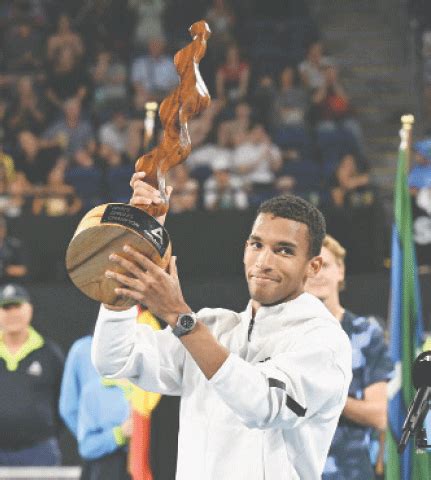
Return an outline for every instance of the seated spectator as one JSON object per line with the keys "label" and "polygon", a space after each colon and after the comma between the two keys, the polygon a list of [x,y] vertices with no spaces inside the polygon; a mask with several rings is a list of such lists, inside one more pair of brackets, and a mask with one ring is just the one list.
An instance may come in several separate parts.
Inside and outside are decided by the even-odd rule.
{"label": "seated spectator", "polygon": [[129,122],[124,111],[118,110],[111,115],[110,120],[101,126],[99,130],[99,140],[101,144],[104,144],[109,146],[121,153],[125,152],[127,147]]}
{"label": "seated spectator", "polygon": [[246,209],[248,205],[247,195],[244,189],[244,183],[240,178],[232,175],[231,170],[232,166],[225,158],[221,157],[214,160],[212,167],[213,169],[213,175],[206,180],[203,193],[204,199],[204,206],[206,210]]}
{"label": "seated spectator", "polygon": [[65,175],[65,163],[60,163],[51,170],[48,176],[46,187],[35,193],[32,205],[32,213],[35,215],[43,215],[51,217],[74,215],[81,211],[82,207],[82,202],[76,195],[73,188],[65,183],[64,179]]}
{"label": "seated spectator", "polygon": [[350,101],[338,77],[338,69],[333,65],[327,65],[324,70],[324,76],[325,82],[321,87],[315,90],[312,96],[312,119],[316,126],[318,132],[332,132],[340,127],[352,135],[356,143],[356,148],[362,152],[364,144],[362,130],[358,122],[354,117]]}
{"label": "seated spectator", "polygon": [[295,191],[296,181],[294,177],[292,176],[287,175],[283,175],[278,177],[277,178],[274,185],[275,186],[275,190],[279,195],[288,194],[293,194]]}
{"label": "seated spectator", "polygon": [[33,86],[33,82],[30,76],[22,76],[17,83],[17,97],[8,112],[8,118],[7,122],[9,130],[13,133],[16,133],[22,130],[28,130],[36,134],[42,131],[46,123],[46,114],[45,109],[40,97],[36,93]]}
{"label": "seated spectator", "polygon": [[10,27],[6,32],[3,45],[3,52],[6,71],[10,73],[32,73],[38,71],[42,66],[42,59],[43,45],[41,35],[33,27],[29,19],[23,17],[18,20],[16,24],[12,23]]}
{"label": "seated spectator", "polygon": [[48,103],[54,115],[62,111],[66,100],[74,99],[81,104],[87,99],[90,87],[90,81],[85,70],[78,61],[72,48],[68,47],[64,47],[58,51],[48,71],[47,80],[47,87],[45,93]]}
{"label": "seated spectator", "polygon": [[28,269],[25,252],[22,243],[18,238],[8,235],[8,229],[6,219],[2,216],[0,216],[0,283],[2,284],[13,281],[20,281],[24,280],[28,273]]}
{"label": "seated spectator", "polygon": [[126,66],[120,61],[115,59],[111,51],[107,50],[103,50],[97,56],[96,63],[92,71],[92,78],[94,86],[94,96],[93,107],[96,114],[102,121],[114,110],[125,107],[127,103],[127,87],[126,83],[127,77],[127,73]]}
{"label": "seated spectator", "polygon": [[416,142],[413,147],[415,154],[415,163],[411,169],[408,180],[410,191],[415,196],[421,188],[429,188],[431,185],[431,140],[425,138],[424,140]]}
{"label": "seated spectator", "polygon": [[0,96],[0,140],[1,150],[5,144],[8,137],[8,133],[6,124],[9,105],[7,101],[4,97]]}
{"label": "seated spectator", "polygon": [[320,190],[321,186],[321,175],[320,166],[315,162],[306,157],[302,157],[298,150],[291,149],[283,150],[283,163],[282,167],[277,173],[277,177],[276,186],[279,191],[292,191],[297,195],[303,196],[307,193]]}
{"label": "seated spectator", "polygon": [[135,19],[134,38],[135,47],[141,49],[147,46],[148,42],[155,38],[159,38],[163,36],[163,16],[166,5],[166,0],[152,0],[143,2],[140,0],[129,0],[128,4]]}
{"label": "seated spectator", "polygon": [[7,217],[17,217],[22,213],[22,209],[24,205],[24,190],[21,188],[22,184],[19,177],[16,173],[13,159],[0,149],[0,215],[3,215]]}
{"label": "seated spectator", "polygon": [[275,108],[275,128],[302,127],[304,126],[305,113],[307,106],[307,97],[305,91],[301,88],[295,86],[295,72],[293,68],[288,66],[282,70],[280,77],[280,86],[275,98],[274,104]]}
{"label": "seated spectator", "polygon": [[96,165],[94,159],[86,149],[78,149],[73,156],[73,164],[67,168],[65,175],[65,180],[67,184],[71,185],[82,203],[84,213],[105,201],[102,171]]}
{"label": "seated spectator", "polygon": [[99,151],[100,160],[102,160],[104,164],[107,189],[108,193],[108,198],[110,202],[128,203],[132,193],[130,185],[130,180],[134,172],[134,164],[130,162],[127,156],[108,144],[101,144]]}
{"label": "seated spectator", "polygon": [[85,120],[81,115],[81,104],[75,97],[66,101],[64,105],[64,117],[52,124],[43,134],[43,138],[49,141],[53,144],[60,146],[67,155],[73,155],[77,150],[85,147],[94,137],[93,129],[89,121]]}
{"label": "seated spectator", "polygon": [[239,141],[239,143],[234,150],[233,157],[234,172],[241,176],[242,179],[256,191],[263,189],[266,191],[272,188],[275,177],[275,173],[282,167],[282,158],[280,149],[272,143],[269,136],[262,125],[256,124],[252,129],[248,135],[244,138],[244,142]]}
{"label": "seated spectator", "polygon": [[83,42],[81,37],[78,33],[74,32],[71,28],[70,18],[65,14],[61,14],[57,21],[57,31],[47,39],[47,57],[49,61],[53,61],[63,48],[69,49],[76,59],[78,60],[82,58],[85,50]]}
{"label": "seated spectator", "polygon": [[233,44],[227,49],[226,54],[225,63],[218,68],[216,75],[216,92],[217,98],[226,102],[235,103],[243,99],[247,96],[249,87],[250,69],[249,64],[241,58],[238,46]]}
{"label": "seated spectator", "polygon": [[223,108],[223,103],[217,99],[213,99],[208,108],[204,109],[199,115],[193,118],[188,121],[188,128],[193,148],[202,145],[207,138],[214,127],[214,123],[216,118]]}
{"label": "seated spectator", "polygon": [[213,0],[207,12],[206,17],[212,32],[211,43],[215,45],[213,48],[217,48],[221,51],[225,51],[229,42],[232,42],[233,32],[235,21],[235,14],[228,4],[227,0]]}
{"label": "seated spectator", "polygon": [[272,126],[274,133],[274,141],[282,148],[296,148],[305,151],[310,143],[305,127],[305,114],[308,106],[308,102],[306,92],[301,88],[295,86],[294,82],[295,72],[293,68],[288,66],[284,68],[280,76],[280,87],[274,99],[274,112]]}
{"label": "seated spectator", "polygon": [[232,142],[236,134],[239,133],[247,134],[250,130],[252,126],[253,120],[253,112],[252,107],[249,103],[245,101],[240,101],[235,107],[234,112],[234,116],[232,119],[223,121],[221,124],[226,131],[230,133],[230,142]]}
{"label": "seated spectator", "polygon": [[0,138],[0,165],[5,176],[8,183],[13,181],[16,173],[15,168],[15,162],[11,155],[4,151],[3,142],[3,138]]}
{"label": "seated spectator", "polygon": [[183,163],[178,165],[169,171],[168,176],[167,184],[173,187],[173,191],[170,198],[170,213],[181,213],[196,210],[197,206],[199,190],[199,185],[197,181],[190,177],[187,167]]}
{"label": "seated spectator", "polygon": [[265,126],[268,131],[272,129],[273,123],[275,100],[277,93],[277,91],[273,77],[269,74],[262,74],[258,79],[256,88],[253,95],[253,105],[256,112],[256,119]]}
{"label": "seated spectator", "polygon": [[213,168],[213,163],[216,158],[224,157],[231,166],[232,164],[232,150],[230,140],[231,134],[224,124],[220,124],[217,129],[217,136],[216,143],[209,142],[193,150],[187,159],[186,164],[193,177],[202,182],[206,180],[211,175]]}
{"label": "seated spectator", "polygon": [[49,173],[61,158],[62,153],[60,148],[54,145],[52,147],[29,131],[23,131],[18,134],[18,140],[19,152],[16,158],[16,170],[24,175],[26,180],[32,185],[42,185],[46,184]]}
{"label": "seated spectator", "polygon": [[152,38],[148,43],[148,54],[138,57],[133,61],[131,73],[131,80],[133,84],[135,92],[140,91],[144,92],[148,100],[153,100],[160,101],[165,98],[170,91],[178,84],[179,79],[172,59],[164,53],[166,45],[164,38]]}
{"label": "seated spectator", "polygon": [[300,63],[299,68],[302,83],[308,90],[312,91],[323,87],[325,83],[324,69],[330,62],[329,58],[323,56],[323,47],[322,42],[318,41],[313,43],[309,46],[305,60]]}
{"label": "seated spectator", "polygon": [[352,154],[348,154],[343,157],[336,169],[332,182],[331,195],[333,204],[338,207],[349,206],[366,206],[371,205],[374,201],[374,194],[369,188],[369,176],[367,172],[360,172],[355,158]]}

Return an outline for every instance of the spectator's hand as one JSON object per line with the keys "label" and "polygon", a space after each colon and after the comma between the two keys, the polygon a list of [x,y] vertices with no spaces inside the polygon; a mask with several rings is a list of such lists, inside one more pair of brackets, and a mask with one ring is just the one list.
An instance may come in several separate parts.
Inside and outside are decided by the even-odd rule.
{"label": "spectator's hand", "polygon": [[129,438],[131,437],[133,430],[133,422],[131,417],[129,417],[121,426],[122,434],[123,432],[124,437]]}
{"label": "spectator's hand", "polygon": [[[130,185],[133,190],[133,194],[129,204],[135,206],[156,204],[156,205],[160,204],[162,200],[160,191],[144,181],[146,174],[145,172],[137,172],[131,177]],[[173,188],[170,186],[166,186],[166,196],[168,201],[169,201]],[[155,218],[159,223],[163,225],[165,221],[166,215]]]}

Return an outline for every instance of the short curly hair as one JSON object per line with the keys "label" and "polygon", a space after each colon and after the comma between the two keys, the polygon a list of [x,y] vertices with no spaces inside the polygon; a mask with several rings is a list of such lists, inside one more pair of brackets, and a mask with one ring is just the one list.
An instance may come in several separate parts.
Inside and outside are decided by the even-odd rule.
{"label": "short curly hair", "polygon": [[323,240],[326,234],[326,223],[323,215],[315,206],[303,199],[294,195],[286,194],[269,199],[263,202],[258,209],[257,214],[271,214],[274,216],[293,220],[307,225],[309,236],[309,257],[311,258],[320,254],[322,246]]}

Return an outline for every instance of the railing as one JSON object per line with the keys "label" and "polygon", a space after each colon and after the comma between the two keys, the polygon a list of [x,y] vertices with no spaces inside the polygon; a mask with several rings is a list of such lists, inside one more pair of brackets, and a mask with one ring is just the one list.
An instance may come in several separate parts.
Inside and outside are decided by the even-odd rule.
{"label": "railing", "polygon": [[55,480],[79,480],[81,473],[81,467],[0,467],[0,480],[44,480],[48,479]]}

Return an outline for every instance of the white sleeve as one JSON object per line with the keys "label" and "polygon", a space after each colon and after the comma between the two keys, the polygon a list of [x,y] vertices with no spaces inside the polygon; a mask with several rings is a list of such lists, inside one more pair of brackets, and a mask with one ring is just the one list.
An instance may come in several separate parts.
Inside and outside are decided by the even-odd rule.
{"label": "white sleeve", "polygon": [[92,345],[92,362],[100,374],[109,378],[127,378],[144,390],[170,395],[180,395],[181,391],[185,350],[182,344],[172,333],[169,327],[163,330],[155,331],[148,325],[136,323],[137,311],[136,307],[120,312],[108,310],[102,305],[99,312]]}
{"label": "white sleeve", "polygon": [[279,428],[288,429],[293,428],[317,413],[328,417],[339,416],[345,403],[351,378],[351,353],[350,346],[344,342],[340,345],[341,352],[335,352],[323,344],[321,340],[304,343],[293,351],[280,354],[263,363],[252,365],[234,354],[230,354],[227,360],[209,381],[223,400],[247,427],[264,429]]}

